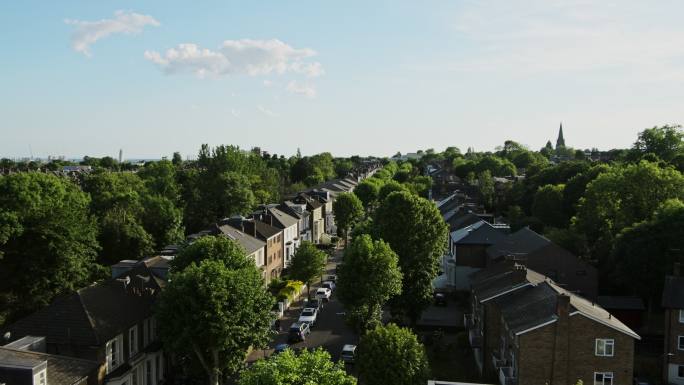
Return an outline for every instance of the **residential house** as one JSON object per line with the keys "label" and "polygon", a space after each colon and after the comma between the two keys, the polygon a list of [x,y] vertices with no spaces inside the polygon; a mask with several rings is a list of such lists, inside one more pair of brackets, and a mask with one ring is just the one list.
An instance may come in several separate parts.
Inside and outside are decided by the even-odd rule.
{"label": "residential house", "polygon": [[45,341],[44,337],[27,336],[10,344],[0,347],[0,384],[17,385],[99,385],[99,363],[95,361],[45,353]]}
{"label": "residential house", "polygon": [[449,286],[456,290],[469,290],[470,286],[470,276],[471,274],[487,267],[487,263],[486,248],[504,239],[510,229],[507,225],[493,225],[485,221],[481,220],[480,221],[455,231],[450,232],[449,237],[449,245],[443,268],[446,274],[447,281]]}
{"label": "residential house", "polygon": [[525,227],[495,243],[486,249],[487,259],[487,267],[497,260],[506,259],[512,260],[544,275],[550,278],[563,287],[587,298],[595,300],[598,294],[598,273],[596,268],[539,234],[530,229]]}
{"label": "residential house", "polygon": [[580,379],[584,384],[617,385],[632,385],[633,376],[634,342],[641,337],[610,313],[595,303],[566,290],[548,278],[523,266],[508,262],[504,262],[475,274],[473,278],[472,299],[473,313],[465,316],[465,322],[479,367],[486,373],[495,374],[499,379],[499,384],[535,385],[542,384],[575,385]]}
{"label": "residential house", "polygon": [[98,363],[102,383],[106,385],[158,385],[166,383],[166,358],[156,332],[156,321],[151,310],[156,297],[166,282],[156,275],[141,261],[127,271],[114,278],[80,289],[74,293],[57,299],[49,305],[9,326],[6,330],[13,339],[29,336],[45,336],[46,353],[90,360]]}
{"label": "residential house", "polygon": [[680,264],[676,264],[672,275],[666,277],[662,299],[662,306],[665,311],[664,348],[664,353],[663,378],[666,383],[676,385],[684,385],[684,276],[681,275],[681,269]]}
{"label": "residential house", "polygon": [[310,218],[311,214],[306,208],[306,204],[296,204],[290,201],[286,201],[277,206],[278,209],[298,219],[299,239],[300,243],[303,241],[313,242],[313,239],[311,227],[311,222]]}
{"label": "residential house", "polygon": [[288,214],[278,208],[278,204],[262,205],[257,211],[252,214],[252,218],[268,224],[282,230],[283,234],[283,264],[282,268],[286,268],[289,264],[300,243],[298,226],[299,222],[297,217]]}
{"label": "residential house", "polygon": [[265,264],[264,268],[266,281],[279,277],[282,272],[284,264],[284,260],[283,256],[284,252],[283,231],[262,221],[235,216],[224,220],[222,223],[226,223],[240,231],[265,243]]}
{"label": "residential house", "polygon": [[323,214],[323,204],[318,201],[307,194],[301,193],[290,200],[294,205],[300,205],[305,210],[310,211],[309,221],[309,225],[311,229],[312,242],[316,244],[321,243],[323,234],[325,233],[325,220]]}
{"label": "residential house", "polygon": [[240,230],[229,223],[230,218],[226,218],[218,222],[210,231],[209,234],[214,235],[219,235],[224,236],[238,243],[245,251],[246,255],[254,260],[257,267],[262,270],[262,277],[268,281],[270,272],[268,270],[266,260],[266,243],[253,235]]}
{"label": "residential house", "polygon": [[328,191],[320,190],[312,190],[307,193],[311,198],[319,202],[322,206],[322,216],[324,219],[324,230],[325,234],[332,235],[336,234],[336,228],[334,219],[333,206],[334,197]]}

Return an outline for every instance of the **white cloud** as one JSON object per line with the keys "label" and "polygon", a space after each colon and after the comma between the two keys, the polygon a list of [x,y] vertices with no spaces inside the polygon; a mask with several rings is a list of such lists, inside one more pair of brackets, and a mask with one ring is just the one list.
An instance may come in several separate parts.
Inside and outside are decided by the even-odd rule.
{"label": "white cloud", "polygon": [[542,72],[591,71],[597,70],[608,71],[621,70],[659,77],[683,78],[682,67],[677,64],[684,55],[684,30],[676,23],[661,21],[669,15],[662,15],[662,9],[640,1],[540,0],[524,0],[513,2],[507,0],[465,1],[458,14],[455,25],[457,29],[473,48],[456,64],[449,69],[469,71],[480,71],[485,70],[510,72],[526,75]]}
{"label": "white cloud", "polygon": [[177,47],[168,49],[163,55],[155,51],[145,51],[145,58],[154,63],[167,74],[190,72],[201,78],[208,77],[217,77],[235,74],[241,74],[251,76],[292,73],[315,77],[323,74],[322,64],[315,62],[306,61],[316,55],[316,51],[309,48],[297,49],[277,39],[263,40],[242,39],[240,40],[225,40],[217,50],[206,49],[192,43],[179,44]]}
{"label": "white cloud", "polygon": [[267,79],[263,80],[263,85],[266,87],[271,87],[273,84],[273,82]]}
{"label": "white cloud", "polygon": [[258,105],[257,108],[259,111],[265,115],[272,117],[276,117],[279,115],[274,112],[268,109],[261,105]]}
{"label": "white cloud", "polygon": [[73,49],[87,56],[90,56],[89,46],[101,39],[117,33],[130,34],[136,34],[142,32],[145,26],[160,26],[159,22],[151,16],[131,12],[127,12],[119,10],[115,12],[113,19],[104,19],[96,21],[87,21],[66,19],[65,23],[76,27],[71,38]]}
{"label": "white cloud", "polygon": [[316,97],[316,89],[311,85],[307,83],[299,83],[293,80],[288,83],[286,90],[291,93],[300,94],[310,98]]}

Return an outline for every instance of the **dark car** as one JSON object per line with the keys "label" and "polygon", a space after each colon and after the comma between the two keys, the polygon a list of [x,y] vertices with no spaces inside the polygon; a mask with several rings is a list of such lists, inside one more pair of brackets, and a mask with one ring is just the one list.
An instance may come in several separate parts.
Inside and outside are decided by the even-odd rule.
{"label": "dark car", "polygon": [[291,325],[289,330],[288,337],[288,342],[296,342],[303,341],[307,338],[305,337],[310,334],[310,327],[308,323],[304,322],[296,322]]}
{"label": "dark car", "polygon": [[435,305],[440,306],[447,306],[447,301],[446,294],[444,293],[435,293],[434,296]]}
{"label": "dark car", "polygon": [[274,349],[274,355],[277,354],[279,354],[283,352],[288,349],[289,349],[289,345],[285,343],[280,343],[282,344],[277,344]]}
{"label": "dark car", "polygon": [[313,298],[308,300],[304,306],[306,308],[314,308],[318,310],[319,311],[324,308],[323,307],[323,302],[321,299],[317,298]]}

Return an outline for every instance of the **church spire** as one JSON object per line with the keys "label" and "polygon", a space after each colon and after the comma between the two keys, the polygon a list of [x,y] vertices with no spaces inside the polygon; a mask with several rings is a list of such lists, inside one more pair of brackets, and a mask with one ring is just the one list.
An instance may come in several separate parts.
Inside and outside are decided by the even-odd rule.
{"label": "church spire", "polygon": [[558,136],[556,143],[556,148],[563,147],[565,147],[565,143],[563,135],[563,130],[562,123],[561,121],[560,126]]}

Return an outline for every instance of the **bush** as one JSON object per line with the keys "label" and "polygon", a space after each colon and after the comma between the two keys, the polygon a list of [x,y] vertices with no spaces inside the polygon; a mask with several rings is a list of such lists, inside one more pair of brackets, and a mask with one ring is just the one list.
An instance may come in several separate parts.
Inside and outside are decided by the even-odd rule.
{"label": "bush", "polygon": [[289,280],[284,282],[284,286],[278,291],[276,298],[280,301],[287,299],[291,301],[294,300],[295,296],[300,293],[302,288],[304,284],[300,281]]}

